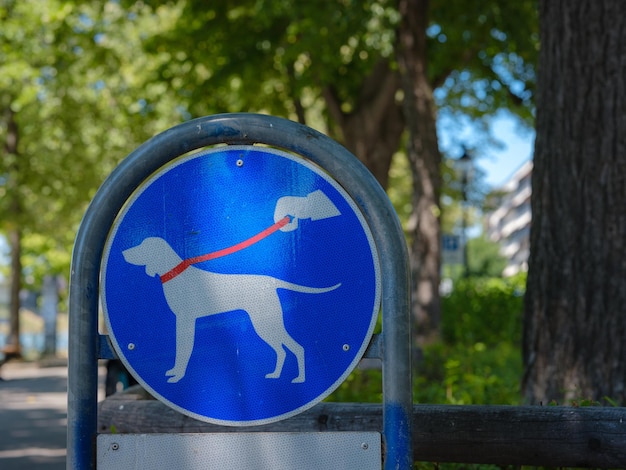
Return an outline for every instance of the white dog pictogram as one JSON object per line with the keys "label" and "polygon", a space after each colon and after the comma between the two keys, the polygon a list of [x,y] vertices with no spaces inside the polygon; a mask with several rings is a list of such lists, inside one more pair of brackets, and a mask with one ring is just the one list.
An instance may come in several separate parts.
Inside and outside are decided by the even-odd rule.
{"label": "white dog pictogram", "polygon": [[270,276],[246,274],[219,274],[197,268],[193,266],[186,266],[172,276],[164,277],[185,263],[164,239],[156,237],[145,238],[141,244],[123,251],[123,256],[128,263],[145,267],[146,275],[151,276],[159,275],[163,283],[163,291],[169,307],[176,316],[176,354],[174,367],[165,373],[170,383],[178,382],[184,377],[194,346],[196,320],[201,317],[238,310],[246,310],[257,335],[274,350],[277,356],[274,372],[266,374],[266,378],[280,378],[286,355],[284,347],[296,356],[298,367],[298,376],[293,379],[292,383],[301,383],[305,381],[305,349],[289,335],[284,325],[283,312],[277,289],[282,289],[311,294],[322,294],[338,288],[341,284],[323,288],[308,287],[287,282]]}

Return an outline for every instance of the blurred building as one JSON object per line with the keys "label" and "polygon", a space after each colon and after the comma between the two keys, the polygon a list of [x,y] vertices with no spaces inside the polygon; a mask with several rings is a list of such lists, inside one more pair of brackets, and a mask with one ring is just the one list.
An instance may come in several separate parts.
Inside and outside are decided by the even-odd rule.
{"label": "blurred building", "polygon": [[496,190],[490,202],[491,209],[487,214],[485,222],[485,231],[489,239],[500,244],[501,248],[501,254],[509,261],[503,273],[507,277],[522,271],[527,271],[527,263],[529,252],[529,244],[531,213],[531,185],[532,161],[528,161],[518,169],[504,185]]}

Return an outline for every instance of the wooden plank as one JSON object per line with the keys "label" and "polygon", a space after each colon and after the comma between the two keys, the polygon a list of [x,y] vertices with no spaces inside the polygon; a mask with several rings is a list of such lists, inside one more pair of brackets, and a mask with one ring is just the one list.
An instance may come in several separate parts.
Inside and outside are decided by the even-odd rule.
{"label": "wooden plank", "polygon": [[[619,468],[626,468],[626,408],[581,407],[499,406],[464,406],[414,405],[414,457],[416,461],[551,466]],[[181,414],[156,400],[146,399],[144,392],[137,395],[121,394],[110,397],[99,404],[98,417],[99,433],[175,433],[238,432],[380,431],[382,427],[382,408],[380,404],[330,403],[323,402],[300,414],[286,420],[261,426],[245,427],[228,427],[202,422]]]}

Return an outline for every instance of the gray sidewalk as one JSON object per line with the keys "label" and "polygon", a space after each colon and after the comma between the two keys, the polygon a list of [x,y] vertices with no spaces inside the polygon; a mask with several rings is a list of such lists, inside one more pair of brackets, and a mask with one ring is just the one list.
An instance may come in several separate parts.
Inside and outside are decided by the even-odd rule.
{"label": "gray sidewalk", "polygon": [[63,366],[43,367],[35,363],[9,362],[0,369],[0,412],[0,470],[60,470],[65,469],[66,455],[67,405],[67,368]]}

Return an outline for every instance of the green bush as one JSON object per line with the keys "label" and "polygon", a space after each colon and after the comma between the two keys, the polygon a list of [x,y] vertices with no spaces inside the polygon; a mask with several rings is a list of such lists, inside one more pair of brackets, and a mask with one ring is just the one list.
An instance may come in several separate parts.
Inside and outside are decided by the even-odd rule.
{"label": "green bush", "polygon": [[368,370],[355,369],[348,377],[340,386],[340,387],[327,398],[327,401],[336,402],[373,403],[378,403],[382,402],[382,373],[380,369],[366,369]]}
{"label": "green bush", "polygon": [[423,348],[421,361],[415,366],[414,395],[417,402],[447,404],[518,404],[520,400],[519,384],[522,372],[521,349],[523,302],[523,292],[525,284],[525,275],[512,278],[470,278],[458,280],[451,294],[442,298],[442,341]]}
{"label": "green bush", "polygon": [[490,346],[496,344],[504,342],[520,342],[522,333],[523,295],[525,283],[525,275],[520,275],[512,278],[475,278],[461,279],[457,281],[451,294],[442,298],[442,320],[441,329],[443,341],[448,344],[462,344],[470,346],[478,342],[484,343]]}
{"label": "green bush", "polygon": [[[442,299],[442,340],[436,343],[422,348],[420,358],[414,366],[414,398],[416,402],[435,404],[518,404],[520,400],[519,384],[522,372],[520,345],[522,330],[524,275],[513,278],[471,278],[458,280],[452,293]],[[360,402],[380,402],[382,398],[381,370],[355,370],[341,386],[327,399],[331,401]]]}
{"label": "green bush", "polygon": [[443,404],[518,404],[520,400],[519,382],[522,369],[520,350],[509,341],[490,346],[480,341],[472,345],[449,345],[441,343],[424,348],[422,360],[415,366],[414,387],[414,400],[420,403]]}

